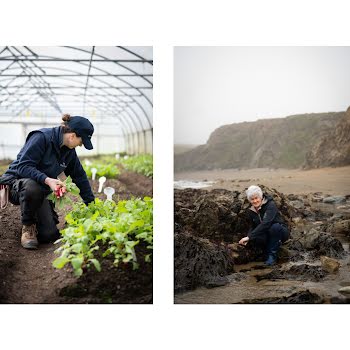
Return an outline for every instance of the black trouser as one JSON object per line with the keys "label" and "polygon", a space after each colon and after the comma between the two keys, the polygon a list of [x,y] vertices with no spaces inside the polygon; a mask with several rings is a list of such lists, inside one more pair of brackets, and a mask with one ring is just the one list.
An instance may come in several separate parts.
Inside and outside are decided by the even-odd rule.
{"label": "black trouser", "polygon": [[56,225],[59,223],[58,216],[54,209],[53,203],[45,197],[50,193],[50,190],[46,190],[44,186],[29,178],[23,178],[15,181],[11,187],[9,199],[10,202],[15,205],[20,205],[21,209],[21,220],[23,225],[29,225],[36,224],[38,234],[37,238],[40,243],[45,243],[52,242],[58,239],[60,235]]}
{"label": "black trouser", "polygon": [[255,243],[266,250],[266,253],[274,255],[277,254],[281,244],[285,242],[289,237],[289,233],[288,228],[284,225],[278,223],[274,223],[268,230],[266,230],[265,234],[261,235],[256,239]]}

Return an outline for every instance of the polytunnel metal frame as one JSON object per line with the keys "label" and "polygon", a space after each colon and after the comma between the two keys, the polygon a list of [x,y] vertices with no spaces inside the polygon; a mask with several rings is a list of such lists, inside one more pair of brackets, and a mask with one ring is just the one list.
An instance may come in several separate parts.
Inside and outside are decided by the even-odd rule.
{"label": "polytunnel metal frame", "polygon": [[[0,123],[21,123],[25,125],[26,121],[18,117],[29,108],[36,116],[43,108],[52,107],[51,113],[47,113],[45,124],[57,123],[57,112],[60,116],[65,113],[72,114],[69,108],[63,106],[58,99],[65,98],[74,98],[72,108],[81,111],[79,115],[86,115],[86,108],[92,108],[100,113],[100,122],[96,125],[109,125],[105,119],[112,118],[112,124],[118,121],[121,128],[121,133],[125,140],[127,153],[140,153],[141,148],[141,134],[143,139],[143,150],[152,154],[152,149],[148,151],[146,133],[150,134],[150,143],[153,144],[153,132],[152,111],[153,107],[152,93],[147,95],[147,91],[153,92],[153,59],[144,57],[137,51],[137,47],[125,47],[121,46],[107,47],[75,47],[71,46],[53,47],[37,47],[37,49],[26,46],[20,47],[6,46],[0,48]],[[112,58],[97,52],[103,49],[117,50],[121,58]],[[63,56],[38,54],[39,49],[53,50],[62,49]],[[59,67],[58,65],[66,62],[70,64],[74,63],[74,67]],[[118,65],[119,73],[112,72],[111,65]],[[42,125],[43,121],[26,122],[31,125]],[[65,52],[71,53],[70,57],[64,56]],[[105,68],[101,67],[105,63],[109,64]],[[58,66],[49,66],[53,63]]]}

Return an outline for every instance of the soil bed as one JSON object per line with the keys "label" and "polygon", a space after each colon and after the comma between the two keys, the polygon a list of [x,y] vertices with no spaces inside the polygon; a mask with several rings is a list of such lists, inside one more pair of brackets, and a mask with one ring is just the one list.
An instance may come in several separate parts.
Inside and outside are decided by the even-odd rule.
{"label": "soil bed", "polygon": [[[40,245],[38,250],[29,251],[22,248],[20,244],[21,227],[19,206],[9,205],[7,209],[0,212],[0,303],[148,303],[152,303],[153,280],[152,263],[144,263],[144,255],[150,253],[141,245],[134,248],[140,265],[139,269],[133,271],[131,265],[121,264],[118,268],[114,267],[109,259],[103,259],[102,264],[102,272],[97,272],[93,268],[78,278],[73,275],[72,268],[68,267],[58,270],[52,267],[52,262],[57,256],[53,251],[58,247],[52,244]],[[115,201],[135,197],[153,196],[153,184],[151,179],[139,174],[124,171],[117,179],[107,179],[105,186],[115,187],[116,194],[112,197]],[[64,215],[71,209],[66,207],[65,212],[59,211],[59,229],[64,228]],[[90,182],[96,197],[106,199],[106,195],[96,193],[98,188],[98,181]]]}

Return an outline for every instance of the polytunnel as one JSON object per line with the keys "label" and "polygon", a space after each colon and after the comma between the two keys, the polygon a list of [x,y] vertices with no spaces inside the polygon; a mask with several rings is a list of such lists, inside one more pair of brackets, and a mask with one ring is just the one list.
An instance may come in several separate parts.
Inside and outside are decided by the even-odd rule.
{"label": "polytunnel", "polygon": [[63,114],[86,116],[93,124],[96,129],[92,139],[94,151],[79,150],[80,154],[97,154],[123,152],[130,154],[152,153],[153,127],[153,52],[152,47],[126,47],[122,46],[108,47],[91,46],[85,47],[62,46],[57,47],[11,46],[0,46],[0,121],[1,127],[0,158],[14,158],[24,143],[26,136],[31,130],[59,125]]}

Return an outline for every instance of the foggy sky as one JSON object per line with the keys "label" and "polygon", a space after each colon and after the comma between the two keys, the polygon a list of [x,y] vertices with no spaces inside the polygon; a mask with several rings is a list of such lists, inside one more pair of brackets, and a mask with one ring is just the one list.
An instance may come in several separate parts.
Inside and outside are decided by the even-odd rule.
{"label": "foggy sky", "polygon": [[350,104],[350,47],[332,47],[174,47],[174,144],[204,144],[215,129],[222,125],[246,121],[254,121],[259,119],[285,117],[289,115],[297,114],[336,111],[345,111]]}

